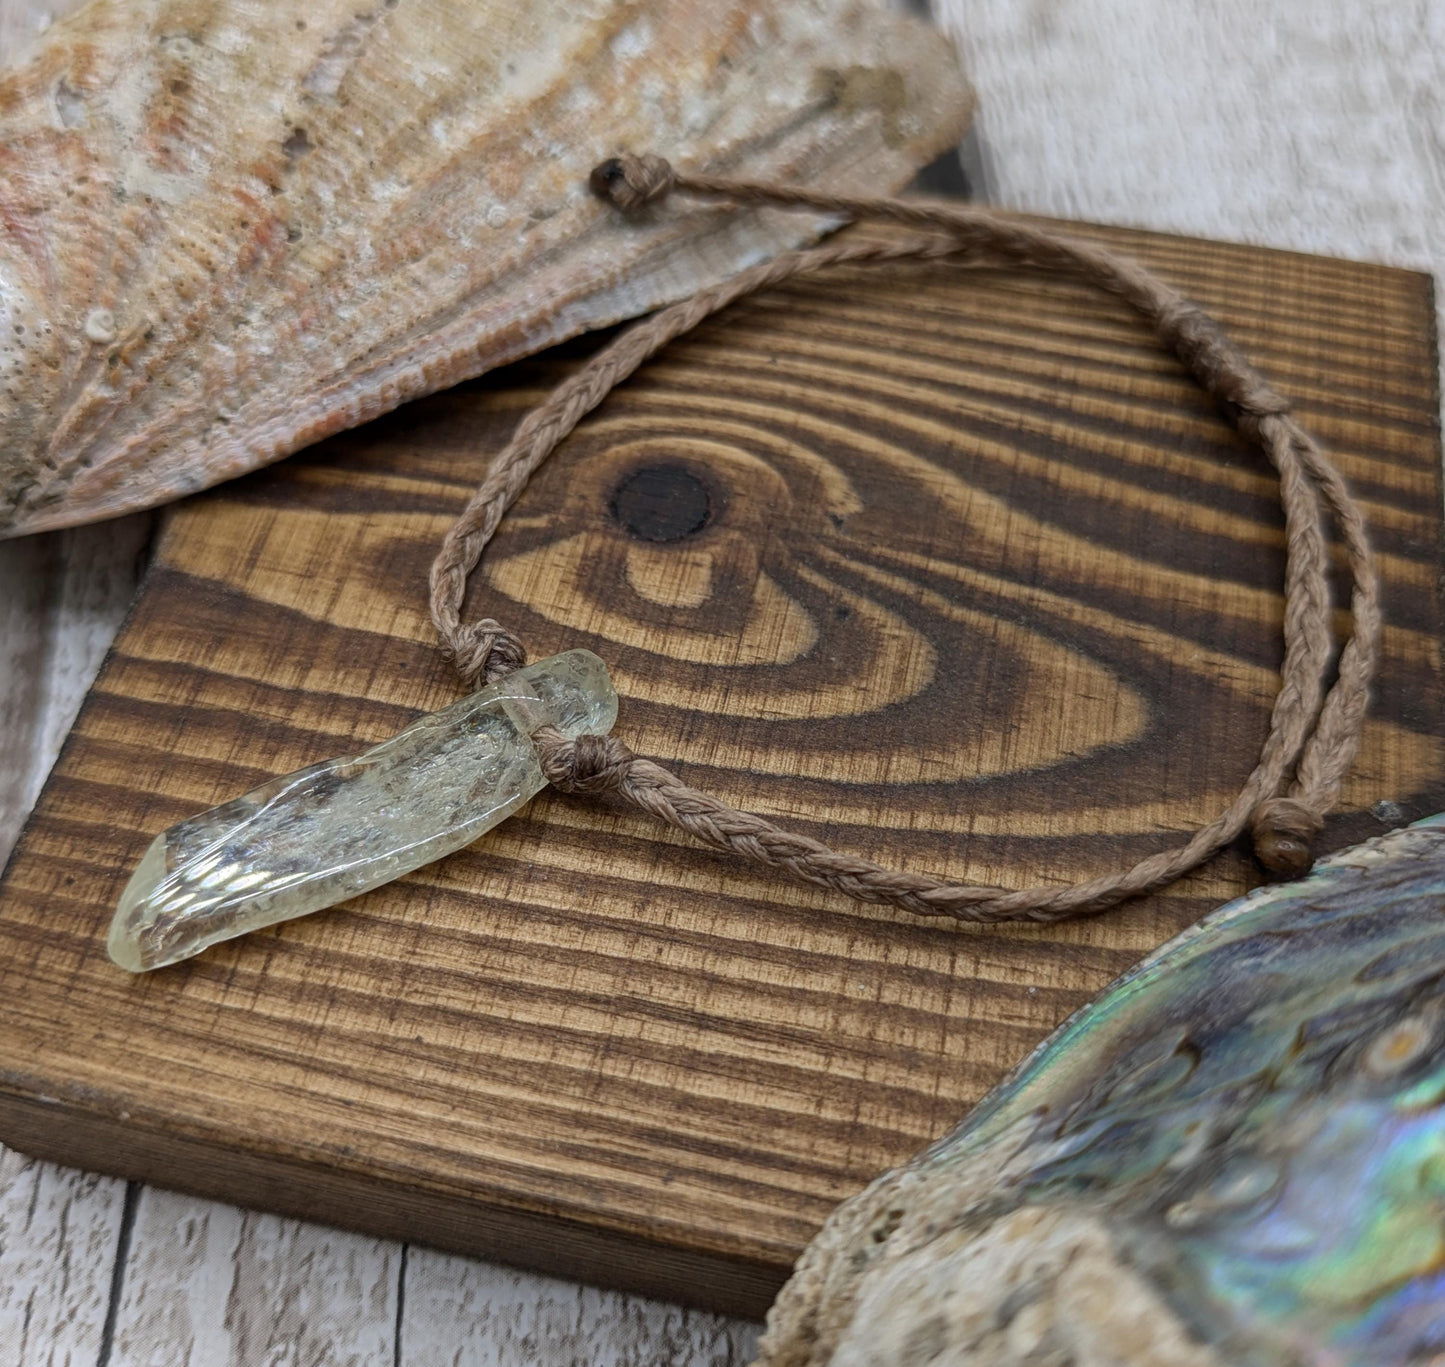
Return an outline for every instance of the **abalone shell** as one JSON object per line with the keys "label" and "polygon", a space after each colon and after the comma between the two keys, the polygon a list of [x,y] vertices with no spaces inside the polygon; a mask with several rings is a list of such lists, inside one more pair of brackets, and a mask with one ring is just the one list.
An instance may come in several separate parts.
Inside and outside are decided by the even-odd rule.
{"label": "abalone shell", "polygon": [[840,1208],[805,1254],[774,1309],[759,1361],[774,1367],[921,1367],[925,1364],[1051,1367],[1383,1367],[1445,1360],[1445,815],[1435,817],[1326,859],[1303,881],[1265,888],[1225,907],[1159,950],[1061,1027],[950,1136]]}

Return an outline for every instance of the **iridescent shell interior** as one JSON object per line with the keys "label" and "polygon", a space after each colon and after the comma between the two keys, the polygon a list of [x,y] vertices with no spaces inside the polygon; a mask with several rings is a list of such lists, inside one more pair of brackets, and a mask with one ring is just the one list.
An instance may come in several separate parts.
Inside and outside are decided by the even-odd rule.
{"label": "iridescent shell interior", "polygon": [[[950,1136],[843,1208],[820,1236],[775,1312],[763,1362],[1143,1363],[1198,1367],[1297,1364],[1401,1364],[1434,1361],[1445,1349],[1445,815],[1336,855],[1303,881],[1263,889],[1222,909],[1151,956],[1063,1026]],[[799,1325],[814,1335],[804,1352]]]}

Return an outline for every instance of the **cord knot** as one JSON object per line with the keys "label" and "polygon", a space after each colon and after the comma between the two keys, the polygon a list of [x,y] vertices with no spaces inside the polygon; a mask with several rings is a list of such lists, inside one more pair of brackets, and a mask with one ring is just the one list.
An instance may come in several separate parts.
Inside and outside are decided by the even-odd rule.
{"label": "cord knot", "polygon": [[562,792],[593,795],[617,790],[621,787],[636,757],[626,744],[611,736],[587,734],[568,741],[551,727],[533,736],[539,745],[541,767],[549,783]]}
{"label": "cord knot", "polygon": [[1317,811],[1294,798],[1274,797],[1259,803],[1251,817],[1251,826],[1256,856],[1261,864],[1273,874],[1287,878],[1301,877],[1309,871],[1314,861],[1314,844],[1323,826],[1322,818]]}
{"label": "cord knot", "polygon": [[1236,415],[1257,420],[1290,412],[1290,404],[1235,352],[1222,326],[1206,311],[1187,300],[1178,300],[1160,310],[1156,323],[1157,334],[1193,372],[1210,392]]}
{"label": "cord knot", "polygon": [[480,682],[491,683],[507,676],[526,662],[526,651],[519,638],[493,619],[485,618],[473,623],[461,623],[447,634],[441,648],[442,656],[452,663],[465,683],[470,686]]}
{"label": "cord knot", "polygon": [[593,193],[623,211],[629,213],[666,197],[674,187],[676,176],[671,164],[664,158],[651,154],[634,155],[624,154],[601,163],[592,170],[588,182]]}

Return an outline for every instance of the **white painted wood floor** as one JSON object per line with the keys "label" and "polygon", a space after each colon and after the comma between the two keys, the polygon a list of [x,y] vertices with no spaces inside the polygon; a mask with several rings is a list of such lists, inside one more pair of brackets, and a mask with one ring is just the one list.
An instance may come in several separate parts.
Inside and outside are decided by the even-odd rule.
{"label": "white painted wood floor", "polygon": [[[935,12],[960,38],[980,92],[979,138],[968,159],[982,194],[1012,207],[1375,259],[1439,270],[1445,267],[1445,0],[1394,0],[1388,7],[1349,0],[1203,0],[1168,6],[1153,0],[936,0]],[[751,1357],[754,1325],[59,1168],[0,1149],[0,1367],[512,1367],[731,1367]],[[152,519],[146,516],[0,546],[0,859],[7,853],[123,614],[143,565]],[[0,61],[8,61],[49,15],[71,3],[0,0]]]}

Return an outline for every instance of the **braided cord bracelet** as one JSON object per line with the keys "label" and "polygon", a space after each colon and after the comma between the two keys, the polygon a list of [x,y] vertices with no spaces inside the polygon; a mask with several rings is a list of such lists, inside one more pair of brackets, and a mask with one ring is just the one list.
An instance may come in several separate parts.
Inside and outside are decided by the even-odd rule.
{"label": "braided cord bracelet", "polygon": [[[917,260],[1021,266],[1080,278],[1126,300],[1223,408],[1239,431],[1261,449],[1279,474],[1287,546],[1282,681],[1257,763],[1228,807],[1184,842],[1119,871],[1070,885],[1007,889],[951,883],[925,874],[896,871],[837,850],[700,792],[611,736],[585,735],[571,741],[547,726],[534,733],[544,775],[559,790],[586,794],[611,792],[707,844],[861,900],[970,922],[1053,921],[1102,909],[1170,883],[1250,828],[1259,860],[1274,874],[1297,877],[1312,865],[1313,845],[1357,750],[1378,653],[1381,624],[1378,583],[1362,515],[1333,464],[1289,412],[1289,405],[1245,360],[1212,317],[1135,262],[1074,237],[977,208],[891,198],[858,198],[775,184],[683,175],[658,156],[617,157],[595,168],[592,189],[622,212],[635,213],[678,194],[748,205],[803,209],[925,230],[919,234],[886,241],[849,237],[786,253],[658,312],[611,341],[524,419],[445,538],[431,571],[431,613],[445,653],[467,683],[500,681],[526,661],[522,641],[491,617],[467,623],[460,618],[468,578],[501,521],[530,478],[587,413],[669,342],[745,295],[827,267]],[[1340,651],[1332,684],[1328,679],[1334,644],[1325,517],[1338,529],[1351,579],[1351,634]]]}

